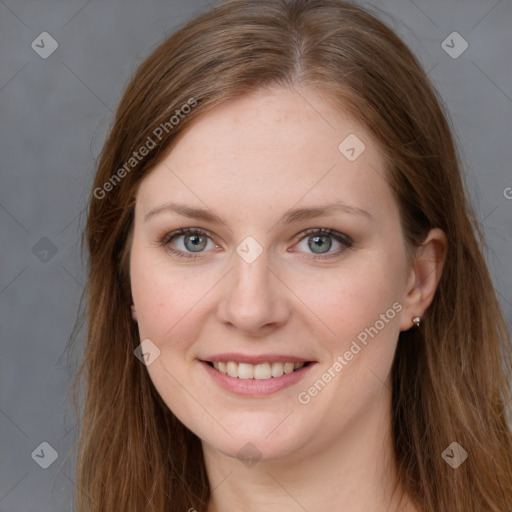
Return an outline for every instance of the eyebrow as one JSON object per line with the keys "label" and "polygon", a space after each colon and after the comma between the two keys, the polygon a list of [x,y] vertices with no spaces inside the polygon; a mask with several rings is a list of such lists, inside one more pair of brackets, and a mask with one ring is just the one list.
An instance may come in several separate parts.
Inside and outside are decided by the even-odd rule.
{"label": "eyebrow", "polygon": [[[348,205],[340,202],[325,205],[321,207],[297,208],[288,210],[276,224],[291,224],[306,220],[315,218],[335,212],[341,212],[365,217],[370,220],[374,220],[371,214],[362,208]],[[144,217],[144,221],[147,221],[159,214],[167,212],[173,212],[188,218],[199,220],[216,224],[226,224],[222,218],[209,209],[192,207],[184,204],[176,203],[166,203],[149,211]]]}

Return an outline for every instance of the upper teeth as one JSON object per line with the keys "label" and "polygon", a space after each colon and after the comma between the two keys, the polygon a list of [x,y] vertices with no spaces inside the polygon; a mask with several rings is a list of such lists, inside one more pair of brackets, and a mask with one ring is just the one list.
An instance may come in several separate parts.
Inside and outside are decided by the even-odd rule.
{"label": "upper teeth", "polygon": [[291,373],[296,369],[303,367],[305,363],[298,363],[288,362],[284,363],[280,362],[264,363],[254,365],[246,363],[239,363],[231,361],[227,362],[213,362],[214,368],[231,377],[237,377],[243,379],[269,379],[273,377],[279,377],[285,374]]}

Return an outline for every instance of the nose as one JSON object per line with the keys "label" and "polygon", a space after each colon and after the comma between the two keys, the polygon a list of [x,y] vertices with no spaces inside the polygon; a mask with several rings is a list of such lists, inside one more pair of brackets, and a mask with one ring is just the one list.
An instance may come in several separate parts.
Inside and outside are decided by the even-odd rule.
{"label": "nose", "polygon": [[217,313],[218,319],[231,329],[236,329],[256,337],[264,336],[283,325],[288,321],[290,314],[290,304],[287,298],[288,289],[278,277],[275,271],[269,265],[269,259],[266,250],[254,261],[249,263],[235,253],[234,258],[234,268],[229,272],[223,288],[223,297],[219,304]]}

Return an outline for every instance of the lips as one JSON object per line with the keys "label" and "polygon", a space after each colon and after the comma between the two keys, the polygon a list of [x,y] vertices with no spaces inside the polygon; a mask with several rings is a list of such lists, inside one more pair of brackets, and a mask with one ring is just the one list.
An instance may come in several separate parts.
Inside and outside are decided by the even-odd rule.
{"label": "lips", "polygon": [[287,355],[271,355],[251,356],[239,354],[220,354],[200,361],[207,372],[222,388],[240,394],[246,394],[259,395],[272,393],[289,386],[300,380],[303,376],[317,362]]}

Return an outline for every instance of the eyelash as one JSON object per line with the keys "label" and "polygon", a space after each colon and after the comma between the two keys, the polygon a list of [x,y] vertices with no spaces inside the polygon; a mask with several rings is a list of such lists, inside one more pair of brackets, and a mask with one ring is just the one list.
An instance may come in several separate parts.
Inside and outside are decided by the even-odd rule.
{"label": "eyelash", "polygon": [[[346,247],[336,251],[328,253],[324,255],[317,255],[309,256],[308,259],[320,260],[338,256],[346,250],[351,248],[353,244],[353,240],[348,236],[327,228],[310,228],[299,233],[293,240],[297,243],[310,236],[315,235],[331,236]],[[170,246],[170,242],[176,238],[183,235],[195,235],[206,236],[211,239],[211,235],[205,230],[197,228],[183,228],[167,233],[158,240],[159,245],[163,246],[177,257],[185,259],[194,260],[202,256],[201,252],[196,254],[190,253],[185,253]]]}

